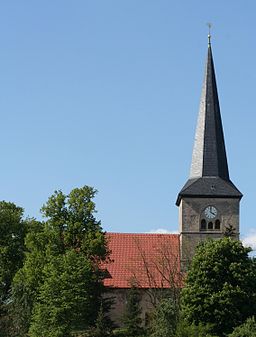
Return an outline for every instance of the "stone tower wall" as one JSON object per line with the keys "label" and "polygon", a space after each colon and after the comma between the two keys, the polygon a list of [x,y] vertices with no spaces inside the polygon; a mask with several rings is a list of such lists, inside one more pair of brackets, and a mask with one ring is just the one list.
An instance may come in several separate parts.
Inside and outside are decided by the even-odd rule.
{"label": "stone tower wall", "polygon": [[[234,228],[234,237],[239,238],[239,199],[227,198],[182,198],[179,208],[179,226],[181,245],[181,260],[183,261],[190,260],[193,256],[197,245],[202,241],[208,238],[217,239],[222,238],[227,228],[231,226]],[[214,206],[218,212],[218,216],[216,217],[220,222],[220,229],[206,230],[200,230],[201,219],[205,218],[203,212],[206,207],[211,205]]]}

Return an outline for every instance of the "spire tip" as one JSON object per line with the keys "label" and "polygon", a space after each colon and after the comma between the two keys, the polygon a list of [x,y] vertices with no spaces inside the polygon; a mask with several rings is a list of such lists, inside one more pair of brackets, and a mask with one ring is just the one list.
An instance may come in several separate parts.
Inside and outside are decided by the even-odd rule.
{"label": "spire tip", "polygon": [[207,23],[208,29],[208,44],[209,48],[211,45],[211,30],[212,24],[211,23]]}

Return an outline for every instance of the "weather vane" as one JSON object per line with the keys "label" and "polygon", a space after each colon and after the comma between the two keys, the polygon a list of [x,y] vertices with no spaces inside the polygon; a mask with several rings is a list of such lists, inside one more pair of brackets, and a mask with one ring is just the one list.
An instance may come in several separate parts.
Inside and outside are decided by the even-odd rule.
{"label": "weather vane", "polygon": [[211,23],[207,23],[208,29],[209,29],[208,32],[208,44],[210,47],[211,43],[211,30],[212,24]]}

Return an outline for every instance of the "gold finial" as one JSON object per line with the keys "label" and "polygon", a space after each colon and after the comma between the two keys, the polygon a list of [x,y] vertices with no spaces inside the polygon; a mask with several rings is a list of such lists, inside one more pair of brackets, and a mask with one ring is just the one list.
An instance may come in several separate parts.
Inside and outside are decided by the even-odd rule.
{"label": "gold finial", "polygon": [[212,45],[211,44],[211,30],[212,24],[211,23],[207,23],[208,29],[209,29],[208,32],[208,46]]}

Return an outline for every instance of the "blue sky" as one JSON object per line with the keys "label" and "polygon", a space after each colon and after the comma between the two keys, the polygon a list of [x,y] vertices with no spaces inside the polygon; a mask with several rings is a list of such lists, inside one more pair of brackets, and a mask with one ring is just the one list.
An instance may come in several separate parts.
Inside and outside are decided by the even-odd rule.
{"label": "blue sky", "polygon": [[254,241],[256,188],[255,173],[256,160],[255,103],[254,99],[256,92],[255,1],[225,1],[105,0],[83,0],[67,1],[63,0],[25,1],[0,1],[0,111],[1,115],[0,132],[1,155],[0,198],[23,206],[28,216],[40,217],[39,209],[56,188],[68,193],[72,188],[87,185],[93,186],[99,191],[96,200],[99,217],[106,231],[145,232],[161,228],[171,231],[178,230],[178,210],[175,204],[176,196],[188,177],[207,48],[207,22],[212,22],[212,43],[231,179],[244,194],[241,204],[241,235]]}

